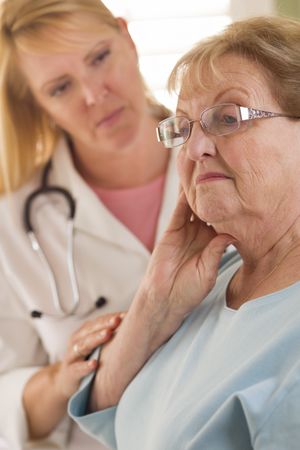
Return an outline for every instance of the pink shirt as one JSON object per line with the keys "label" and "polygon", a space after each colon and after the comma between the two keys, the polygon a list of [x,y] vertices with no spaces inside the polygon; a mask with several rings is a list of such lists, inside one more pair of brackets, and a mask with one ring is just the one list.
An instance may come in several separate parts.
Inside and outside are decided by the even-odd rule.
{"label": "pink shirt", "polygon": [[145,246],[149,251],[153,250],[155,239],[157,224],[161,206],[164,188],[165,174],[148,183],[138,187],[122,189],[106,189],[90,186],[110,212],[128,228]]}

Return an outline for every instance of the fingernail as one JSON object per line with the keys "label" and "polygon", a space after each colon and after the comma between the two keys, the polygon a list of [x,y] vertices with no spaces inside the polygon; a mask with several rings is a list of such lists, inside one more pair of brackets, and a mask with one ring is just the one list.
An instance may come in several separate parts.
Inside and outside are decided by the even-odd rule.
{"label": "fingernail", "polygon": [[115,325],[116,323],[116,317],[115,316],[113,317],[109,320],[109,325]]}
{"label": "fingernail", "polygon": [[88,366],[92,368],[96,368],[98,363],[96,359],[92,359],[88,361]]}

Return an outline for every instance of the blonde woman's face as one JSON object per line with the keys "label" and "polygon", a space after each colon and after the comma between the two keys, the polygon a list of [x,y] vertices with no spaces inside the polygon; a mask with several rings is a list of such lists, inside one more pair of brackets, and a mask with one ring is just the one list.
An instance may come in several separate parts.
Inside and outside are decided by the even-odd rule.
{"label": "blonde woman's face", "polygon": [[[76,148],[103,149],[108,152],[119,151],[134,139],[139,130],[141,122],[147,110],[143,84],[139,73],[136,50],[127,29],[126,23],[120,20],[120,31],[104,26],[99,35],[78,32],[76,37],[82,44],[67,51],[36,53],[19,52],[21,68],[37,101],[59,127],[66,131],[71,136]],[[66,31],[66,40],[71,38]]]}
{"label": "blonde woman's face", "polygon": [[[251,226],[266,229],[287,220],[293,220],[292,215],[299,215],[300,211],[300,121],[283,118],[270,118],[250,121],[234,133],[223,136],[215,136],[203,132],[199,123],[195,123],[189,140],[182,146],[178,159],[178,167],[183,187],[192,208],[202,220],[213,224],[219,232],[236,230],[237,235],[244,230],[247,235]],[[210,77],[208,90],[200,91],[189,99],[180,96],[176,114],[197,120],[204,109],[222,103],[232,103],[242,106],[274,112],[282,112],[272,93],[262,70],[257,64],[234,55],[228,55],[219,61],[218,67],[224,77],[221,81]]]}

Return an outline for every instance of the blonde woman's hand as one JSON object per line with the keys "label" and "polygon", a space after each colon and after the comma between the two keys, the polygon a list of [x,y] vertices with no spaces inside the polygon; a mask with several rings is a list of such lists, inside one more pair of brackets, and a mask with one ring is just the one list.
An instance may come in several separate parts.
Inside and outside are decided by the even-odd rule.
{"label": "blonde woman's hand", "polygon": [[64,357],[61,362],[49,365],[40,369],[29,379],[24,388],[23,395],[23,404],[26,415],[29,434],[31,439],[41,439],[46,437],[49,433],[53,431],[59,422],[66,415],[68,401],[71,396],[78,388],[82,378],[95,370],[99,363],[94,359],[86,360],[86,357],[96,348],[100,345],[109,341],[114,337],[116,330],[122,321],[124,313],[116,313],[102,316],[84,323],[71,337]]}
{"label": "blonde woman's hand", "polygon": [[78,389],[81,379],[85,376],[97,369],[98,363],[96,359],[86,359],[99,345],[109,342],[113,337],[116,330],[124,317],[124,313],[111,313],[86,322],[72,335],[69,341],[67,350],[62,361],[56,365],[56,375],[55,379],[57,388],[67,399]]}

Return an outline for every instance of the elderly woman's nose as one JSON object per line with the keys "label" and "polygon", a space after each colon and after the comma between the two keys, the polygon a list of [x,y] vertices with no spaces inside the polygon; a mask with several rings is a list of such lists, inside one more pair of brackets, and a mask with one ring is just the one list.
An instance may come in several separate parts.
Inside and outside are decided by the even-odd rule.
{"label": "elderly woman's nose", "polygon": [[194,161],[198,161],[208,156],[213,156],[216,154],[216,150],[215,145],[213,141],[210,136],[205,134],[200,127],[196,127],[194,126],[190,137],[186,144],[187,152],[189,158]]}

